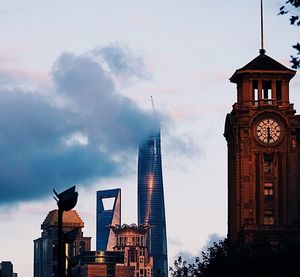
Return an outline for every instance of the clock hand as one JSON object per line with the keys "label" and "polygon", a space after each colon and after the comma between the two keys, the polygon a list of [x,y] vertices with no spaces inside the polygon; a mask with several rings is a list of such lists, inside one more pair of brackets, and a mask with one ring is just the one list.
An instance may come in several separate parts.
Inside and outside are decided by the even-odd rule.
{"label": "clock hand", "polygon": [[271,134],[270,133],[270,127],[267,127],[267,142],[269,143],[272,138]]}

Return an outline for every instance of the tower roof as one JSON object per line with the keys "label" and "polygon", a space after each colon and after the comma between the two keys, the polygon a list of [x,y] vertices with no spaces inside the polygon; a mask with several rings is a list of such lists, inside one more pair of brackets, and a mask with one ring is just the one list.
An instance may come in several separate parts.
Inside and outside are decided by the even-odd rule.
{"label": "tower roof", "polygon": [[[78,214],[76,210],[71,210],[63,213],[63,227],[82,228],[84,227],[84,223]],[[49,227],[57,226],[58,222],[58,211],[57,209],[49,212],[47,216],[41,226],[41,229],[45,229]]]}
{"label": "tower roof", "polygon": [[278,73],[287,75],[290,79],[295,75],[296,71],[290,69],[278,62],[272,58],[265,54],[265,49],[261,49],[259,55],[247,64],[241,68],[235,71],[233,75],[230,79],[231,82],[236,83],[240,77],[244,74],[249,73]]}
{"label": "tower roof", "polygon": [[128,233],[130,232],[138,234],[146,234],[152,226],[151,226],[147,224],[138,224],[140,225],[133,224],[127,225],[129,224],[125,224],[121,225],[110,225],[110,229],[116,234]]}

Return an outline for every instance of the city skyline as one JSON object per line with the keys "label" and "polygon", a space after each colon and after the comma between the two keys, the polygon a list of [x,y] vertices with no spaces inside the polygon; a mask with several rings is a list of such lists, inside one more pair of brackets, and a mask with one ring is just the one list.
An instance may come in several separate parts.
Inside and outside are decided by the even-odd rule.
{"label": "city skyline", "polygon": [[[208,239],[226,236],[227,227],[227,196],[226,143],[223,136],[225,116],[235,101],[236,87],[227,80],[235,71],[257,55],[260,47],[259,18],[259,2],[243,3],[236,0],[229,3],[190,0],[187,4],[177,1],[145,1],[141,3],[131,0],[126,4],[114,0],[110,3],[91,1],[84,5],[78,1],[43,3],[31,0],[22,5],[14,1],[4,1],[1,8],[3,44],[0,49],[1,121],[2,134],[0,147],[4,156],[0,170],[8,176],[15,176],[13,184],[7,185],[9,179],[1,179],[0,217],[1,227],[1,245],[5,252],[0,251],[0,260],[11,260],[17,273],[23,276],[32,276],[33,239],[39,236],[39,226],[46,212],[55,208],[51,190],[58,186],[65,188],[69,182],[76,184],[79,191],[78,210],[86,224],[85,234],[94,237],[91,248],[95,248],[95,191],[116,187],[122,188],[124,217],[123,222],[136,222],[136,200],[131,196],[136,194],[137,140],[131,135],[145,131],[151,117],[150,95],[154,96],[156,106],[162,117],[162,144],[168,236],[169,263],[179,254],[198,255]],[[289,55],[294,54],[291,45],[297,41],[297,29],[290,26],[287,17],[277,15],[282,1],[265,1],[265,47],[269,56],[290,68]],[[300,81],[298,73],[291,83],[290,92],[291,101],[298,109],[300,101],[299,88]],[[119,124],[121,116],[111,113],[116,109],[123,112],[125,122]],[[107,97],[94,91],[95,85],[108,92]],[[51,178],[59,171],[66,182]],[[190,229],[197,230],[197,237],[187,235]],[[76,146],[76,152],[64,151]],[[70,80],[77,81],[74,86],[70,86]],[[101,75],[101,81],[94,77]],[[83,65],[86,71],[80,71]],[[114,128],[107,128],[109,123]],[[17,253],[21,246],[22,253]],[[101,67],[96,66],[100,60]]]}

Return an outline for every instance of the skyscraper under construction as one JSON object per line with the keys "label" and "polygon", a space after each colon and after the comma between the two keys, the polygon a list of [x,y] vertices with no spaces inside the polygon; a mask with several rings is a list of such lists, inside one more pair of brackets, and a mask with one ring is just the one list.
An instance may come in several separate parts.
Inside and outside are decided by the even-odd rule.
{"label": "skyscraper under construction", "polygon": [[160,130],[158,130],[150,136],[139,146],[138,161],[138,224],[148,224],[152,226],[148,234],[147,240],[147,244],[150,254],[153,258],[153,276],[168,276],[167,249],[166,226],[164,196],[162,170],[161,153]]}

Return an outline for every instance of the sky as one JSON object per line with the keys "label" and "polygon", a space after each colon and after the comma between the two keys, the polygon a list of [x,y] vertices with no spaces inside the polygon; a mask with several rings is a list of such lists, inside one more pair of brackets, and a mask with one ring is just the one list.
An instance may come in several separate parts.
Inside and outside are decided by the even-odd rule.
{"label": "sky", "polygon": [[[226,143],[223,135],[225,118],[236,99],[236,87],[228,80],[235,70],[243,66],[258,55],[260,44],[260,1],[229,1],[187,0],[142,0],[111,1],[95,0],[80,1],[2,0],[0,8],[0,128],[0,260],[11,260],[20,276],[33,276],[33,240],[41,235],[40,226],[49,211],[56,208],[52,188],[61,191],[75,184],[80,196],[76,208],[85,223],[84,234],[93,237],[91,249],[95,249],[95,224],[96,190],[118,187],[122,189],[122,222],[130,224],[137,221],[136,199],[137,159],[137,148],[139,141],[146,137],[157,124],[152,117],[151,94],[162,128],[162,152],[168,243],[169,265],[179,254],[189,259],[197,255],[213,241],[224,238],[227,231],[227,184]],[[265,50],[267,55],[290,67],[289,56],[296,53],[291,47],[299,37],[299,29],[289,25],[288,16],[278,16],[278,11],[284,0],[265,0],[264,9]],[[292,79],[290,97],[296,108],[300,106],[299,77]]]}

